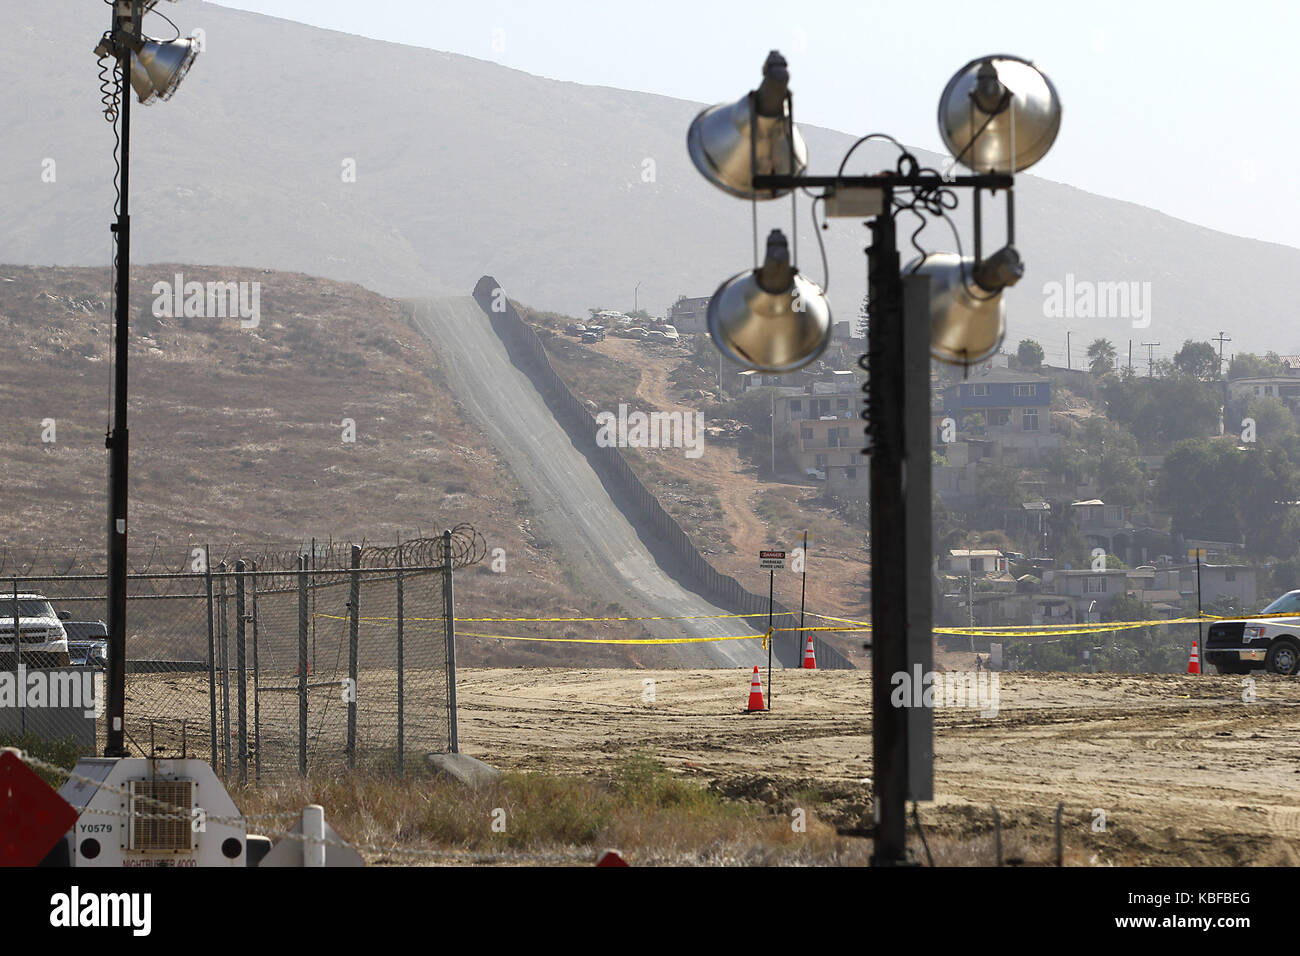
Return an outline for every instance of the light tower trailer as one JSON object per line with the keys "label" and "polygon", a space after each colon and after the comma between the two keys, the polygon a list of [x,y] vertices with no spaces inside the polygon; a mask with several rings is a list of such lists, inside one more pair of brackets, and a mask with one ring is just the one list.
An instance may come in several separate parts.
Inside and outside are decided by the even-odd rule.
{"label": "light tower trailer", "polygon": [[[243,817],[210,765],[199,759],[103,758],[82,758],[59,793],[78,813],[77,822],[55,851],[65,864],[77,867],[240,867],[250,865],[248,854],[249,839]],[[253,857],[260,858],[270,843],[263,838],[254,837]]]}

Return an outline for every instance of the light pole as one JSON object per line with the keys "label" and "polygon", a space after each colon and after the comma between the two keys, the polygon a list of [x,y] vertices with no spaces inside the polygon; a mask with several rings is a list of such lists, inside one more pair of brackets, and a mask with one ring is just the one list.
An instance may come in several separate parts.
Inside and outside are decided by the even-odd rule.
{"label": "light pole", "polygon": [[[765,64],[763,84],[741,100],[703,110],[691,125],[687,147],[697,168],[714,186],[753,203],[818,188],[827,215],[867,220],[872,235],[868,255],[869,305],[868,348],[858,363],[868,374],[865,420],[871,458],[871,540],[874,841],[873,865],[906,863],[906,800],[932,800],[933,712],[918,704],[892,705],[891,690],[922,675],[932,659],[928,386],[930,356],[969,367],[997,350],[1006,328],[1001,292],[1024,271],[1014,245],[1013,174],[1043,157],[1059,129],[1060,105],[1054,87],[1031,63],[1011,56],[989,56],[972,61],[952,78],[939,101],[940,132],[949,149],[974,175],[949,176],[921,167],[914,156],[893,138],[877,133],[861,138],[847,151],[835,176],[806,176],[807,148],[794,124],[786,61],[774,50]],[[823,290],[797,273],[785,237],[776,229],[768,238],[765,261],[723,283],[708,304],[709,331],[717,346],[740,364],[768,372],[790,372],[816,359],[830,339],[831,321]],[[946,218],[958,187],[974,190],[975,255],[927,253],[901,273],[895,219],[902,212]],[[981,248],[980,192],[1006,191],[1007,245],[986,258]],[[871,138],[888,140],[901,152],[894,171],[871,176],[843,175],[852,151]],[[920,686],[908,696],[919,701]]]}
{"label": "light pole", "polygon": [[128,428],[128,400],[130,219],[129,206],[130,95],[124,89],[123,78],[127,76],[142,105],[170,97],[198,54],[194,39],[154,40],[142,35],[141,22],[145,13],[150,12],[159,0],[114,0],[111,29],[105,33],[94,52],[102,62],[108,57],[116,61],[111,72],[112,104],[104,111],[110,122],[121,120],[117,218],[110,228],[116,239],[114,285],[115,327],[112,425],[105,438],[109,456],[109,481],[107,539],[108,567],[108,656],[106,682],[106,757],[125,757],[124,730],[126,635],[129,435]]}
{"label": "light pole", "polygon": [[639,289],[642,282],[638,282],[634,289],[634,307],[633,314],[635,315],[639,310]]}

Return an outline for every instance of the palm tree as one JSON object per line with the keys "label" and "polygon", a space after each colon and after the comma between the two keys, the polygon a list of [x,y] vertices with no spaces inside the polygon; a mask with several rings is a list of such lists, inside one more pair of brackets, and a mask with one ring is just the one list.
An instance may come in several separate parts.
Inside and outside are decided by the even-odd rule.
{"label": "palm tree", "polygon": [[1089,362],[1089,368],[1093,375],[1099,377],[1113,370],[1117,353],[1115,347],[1106,339],[1100,338],[1095,340],[1088,346],[1087,355]]}

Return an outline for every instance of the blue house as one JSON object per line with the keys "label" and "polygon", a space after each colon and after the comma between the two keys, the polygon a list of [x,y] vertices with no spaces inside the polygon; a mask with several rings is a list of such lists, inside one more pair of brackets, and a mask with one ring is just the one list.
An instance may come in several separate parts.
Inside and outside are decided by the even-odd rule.
{"label": "blue house", "polygon": [[946,387],[943,393],[943,416],[953,418],[958,429],[975,435],[993,437],[1010,433],[1048,433],[1050,428],[1051,382],[1045,376],[1011,369],[995,368]]}

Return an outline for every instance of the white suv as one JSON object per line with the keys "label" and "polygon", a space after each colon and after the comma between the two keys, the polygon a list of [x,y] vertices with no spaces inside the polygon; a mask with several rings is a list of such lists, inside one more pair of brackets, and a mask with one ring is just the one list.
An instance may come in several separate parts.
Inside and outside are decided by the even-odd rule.
{"label": "white suv", "polygon": [[[67,635],[61,619],[44,595],[20,592],[17,596],[17,613],[23,664],[30,667],[67,666],[69,662],[69,651]],[[14,662],[14,642],[15,595],[0,594],[0,658],[12,668]]]}

